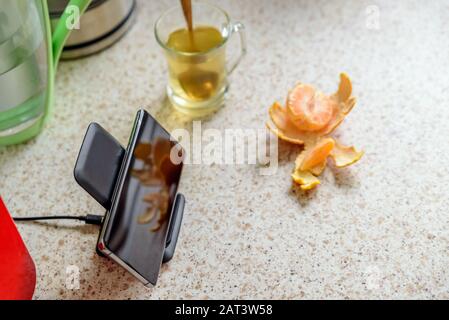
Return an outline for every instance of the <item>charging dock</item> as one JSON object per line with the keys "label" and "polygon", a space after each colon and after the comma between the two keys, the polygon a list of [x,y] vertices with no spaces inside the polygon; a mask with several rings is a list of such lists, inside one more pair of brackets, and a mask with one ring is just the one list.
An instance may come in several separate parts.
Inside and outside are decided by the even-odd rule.
{"label": "charging dock", "polygon": [[[75,179],[80,186],[84,189],[99,203],[108,211],[111,209],[113,195],[122,164],[124,160],[125,150],[116,140],[112,135],[111,135],[97,123],[91,123],[88,128],[75,165],[74,174]],[[171,260],[174,254],[182,222],[185,203],[185,199],[183,195],[178,193],[175,198],[171,210],[171,217],[166,239],[166,245],[163,257],[163,263],[167,262]],[[97,253],[102,256],[104,255],[97,248]]]}

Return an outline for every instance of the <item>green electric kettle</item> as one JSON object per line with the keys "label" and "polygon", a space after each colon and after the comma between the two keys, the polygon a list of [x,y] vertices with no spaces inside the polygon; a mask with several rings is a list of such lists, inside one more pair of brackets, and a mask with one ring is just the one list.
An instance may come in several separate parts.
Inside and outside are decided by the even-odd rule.
{"label": "green electric kettle", "polygon": [[47,0],[0,0],[0,146],[15,144],[31,139],[39,133],[48,117],[52,103],[55,71],[64,45],[72,29],[79,27],[79,19],[92,0],[70,0],[53,33],[52,32]]}

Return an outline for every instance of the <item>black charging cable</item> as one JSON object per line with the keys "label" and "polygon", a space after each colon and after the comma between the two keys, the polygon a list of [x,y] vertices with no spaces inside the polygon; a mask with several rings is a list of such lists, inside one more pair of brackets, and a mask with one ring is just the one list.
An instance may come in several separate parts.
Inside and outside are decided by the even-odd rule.
{"label": "black charging cable", "polygon": [[89,214],[85,216],[50,216],[28,217],[13,217],[13,220],[17,222],[41,221],[46,220],[76,220],[85,222],[86,224],[95,225],[100,225],[102,224],[103,216],[99,215],[91,215]]}

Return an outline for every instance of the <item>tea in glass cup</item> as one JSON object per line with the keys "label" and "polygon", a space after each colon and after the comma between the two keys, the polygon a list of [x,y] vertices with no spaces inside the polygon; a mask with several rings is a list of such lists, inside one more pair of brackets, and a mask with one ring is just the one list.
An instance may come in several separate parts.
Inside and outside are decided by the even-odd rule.
{"label": "tea in glass cup", "polygon": [[[179,6],[170,9],[159,18],[155,26],[156,39],[164,50],[167,60],[169,78],[167,88],[167,96],[175,109],[190,116],[199,117],[207,115],[215,111],[223,105],[225,95],[229,86],[228,77],[240,62],[246,51],[246,44],[243,31],[243,25],[239,23],[231,23],[227,13],[213,5],[200,2],[192,2],[192,12],[194,25],[191,31],[187,28],[181,7]],[[226,60],[226,46],[231,36],[235,31],[241,35],[241,52],[238,58],[229,66]]]}

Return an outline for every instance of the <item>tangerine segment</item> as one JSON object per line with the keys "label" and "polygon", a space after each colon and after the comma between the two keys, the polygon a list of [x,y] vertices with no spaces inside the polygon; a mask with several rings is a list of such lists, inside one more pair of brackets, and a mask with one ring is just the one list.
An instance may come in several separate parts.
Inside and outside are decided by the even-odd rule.
{"label": "tangerine segment", "polygon": [[331,138],[325,138],[319,142],[311,149],[305,152],[304,158],[300,166],[300,170],[305,171],[313,168],[325,162],[327,158],[333,149],[335,145],[335,141]]}
{"label": "tangerine segment", "polygon": [[287,100],[287,108],[290,118],[297,128],[304,131],[316,131],[325,127],[330,121],[336,108],[336,102],[311,86],[306,84],[298,84],[289,94]]}
{"label": "tangerine segment", "polygon": [[364,153],[363,151],[357,151],[353,146],[349,147],[341,145],[337,143],[336,142],[335,146],[331,152],[330,155],[333,159],[335,161],[335,165],[340,168],[348,166],[353,164],[362,158],[362,157]]}

